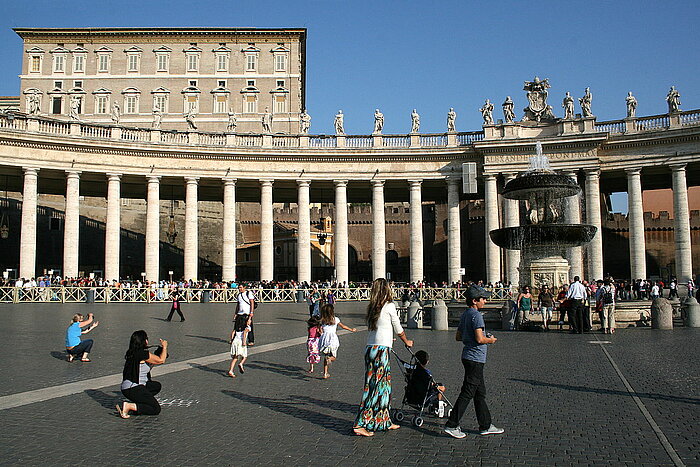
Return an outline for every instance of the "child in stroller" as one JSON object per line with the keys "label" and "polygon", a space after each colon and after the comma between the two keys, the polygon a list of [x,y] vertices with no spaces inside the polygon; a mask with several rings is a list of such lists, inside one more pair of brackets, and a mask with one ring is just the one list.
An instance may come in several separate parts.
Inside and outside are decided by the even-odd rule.
{"label": "child in stroller", "polygon": [[394,352],[406,381],[406,386],[401,408],[396,410],[394,414],[395,420],[400,422],[405,418],[404,409],[406,405],[419,411],[413,416],[412,423],[417,427],[423,426],[423,412],[442,418],[449,415],[452,405],[444,395],[445,387],[439,383],[435,382],[431,372],[426,368],[430,357],[426,351],[420,350],[414,354],[411,352],[412,356],[409,362],[405,362]]}

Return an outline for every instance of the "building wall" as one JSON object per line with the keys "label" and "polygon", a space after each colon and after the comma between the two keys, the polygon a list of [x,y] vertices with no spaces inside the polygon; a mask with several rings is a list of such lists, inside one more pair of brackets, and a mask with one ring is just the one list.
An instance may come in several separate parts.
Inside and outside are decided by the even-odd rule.
{"label": "building wall", "polygon": [[[32,30],[31,34],[17,31],[24,38],[20,111],[28,111],[27,95],[36,90],[41,94],[41,113],[52,114],[51,97],[62,97],[62,116],[70,114],[70,96],[79,96],[83,100],[80,119],[111,124],[112,103],[118,102],[121,108],[121,124],[149,127],[153,121],[154,95],[167,95],[167,107],[162,120],[162,129],[185,129],[187,125],[183,117],[187,96],[199,96],[199,111],[196,118],[198,128],[208,131],[226,131],[229,108],[238,115],[237,132],[262,132],[261,117],[267,106],[273,114],[273,132],[298,133],[298,116],[303,104],[304,56],[305,30],[276,30],[263,33],[252,30],[244,32],[239,31],[180,33],[176,30],[149,34],[145,31],[121,32],[76,30],[72,33],[57,35],[50,30]],[[187,51],[199,51],[199,71],[187,71]],[[97,95],[108,96],[107,114],[95,114]],[[138,113],[127,114],[126,95],[136,95],[138,99]],[[227,71],[217,71],[217,49],[229,56]],[[157,57],[159,53],[168,54],[168,71],[157,71]],[[128,57],[133,51],[139,58],[138,72],[128,71]],[[272,100],[281,95],[286,99],[286,112],[277,113]],[[214,101],[217,94],[227,98],[224,112],[215,112]],[[257,101],[257,113],[246,112],[245,99],[253,95]],[[109,72],[98,71],[100,53],[109,56]],[[257,68],[253,71],[246,71],[246,58],[249,53],[257,57]],[[287,57],[285,71],[276,71],[275,54]],[[54,71],[54,58],[57,54],[64,57],[64,72]],[[40,72],[31,72],[32,57],[41,57]],[[84,56],[84,72],[75,71],[74,67],[78,56]],[[57,89],[56,82],[61,82],[61,88]],[[255,86],[248,86],[251,79]],[[193,79],[197,85],[190,86]]]}

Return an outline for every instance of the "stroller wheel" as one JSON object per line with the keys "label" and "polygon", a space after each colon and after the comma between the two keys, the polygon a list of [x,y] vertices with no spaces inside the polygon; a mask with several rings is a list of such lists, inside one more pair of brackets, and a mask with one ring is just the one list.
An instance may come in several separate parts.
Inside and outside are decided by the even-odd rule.
{"label": "stroller wheel", "polygon": [[412,422],[416,427],[420,427],[423,425],[424,421],[422,417],[418,416],[414,416],[412,420]]}
{"label": "stroller wheel", "polygon": [[405,417],[404,413],[400,410],[396,410],[394,417],[397,422],[402,422],[405,418]]}

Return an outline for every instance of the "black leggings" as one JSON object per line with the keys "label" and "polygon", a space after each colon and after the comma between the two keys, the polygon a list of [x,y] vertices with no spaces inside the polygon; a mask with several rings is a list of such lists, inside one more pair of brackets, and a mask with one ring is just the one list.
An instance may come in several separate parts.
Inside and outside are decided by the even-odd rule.
{"label": "black leggings", "polygon": [[181,319],[181,322],[185,320],[183,313],[181,311],[181,305],[178,300],[177,304],[177,308],[175,305],[175,301],[173,304],[167,318],[167,321],[171,321],[172,318],[174,313],[177,312]]}
{"label": "black leggings", "polygon": [[136,404],[137,409],[136,414],[143,415],[158,415],[162,409],[154,396],[161,391],[161,384],[156,381],[147,381],[146,385],[140,385],[127,389],[123,389],[121,392],[127,399]]}

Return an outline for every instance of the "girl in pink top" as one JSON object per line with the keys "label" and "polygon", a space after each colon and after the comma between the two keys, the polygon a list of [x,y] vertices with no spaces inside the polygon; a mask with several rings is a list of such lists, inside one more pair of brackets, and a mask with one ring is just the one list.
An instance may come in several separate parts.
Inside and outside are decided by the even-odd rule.
{"label": "girl in pink top", "polygon": [[308,327],[307,347],[308,351],[307,360],[309,367],[308,373],[314,373],[314,365],[320,362],[319,342],[322,332],[319,316],[314,315],[307,321]]}

